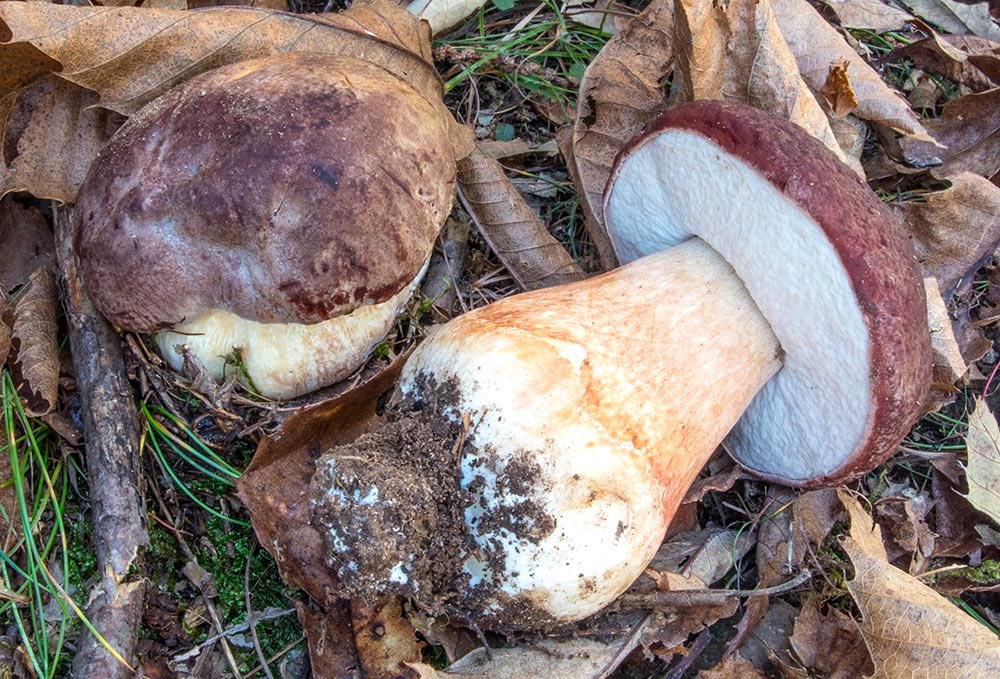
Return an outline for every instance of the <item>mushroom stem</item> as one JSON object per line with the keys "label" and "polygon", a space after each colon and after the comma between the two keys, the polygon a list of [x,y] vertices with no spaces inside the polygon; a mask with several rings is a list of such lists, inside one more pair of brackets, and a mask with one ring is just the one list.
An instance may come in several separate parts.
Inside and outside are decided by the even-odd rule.
{"label": "mushroom stem", "polygon": [[[339,505],[335,514],[360,516],[358,525],[374,526],[414,498],[394,500],[364,469],[344,470],[350,455],[338,451],[319,462],[320,474],[337,488],[324,493],[314,480],[314,504],[341,579],[349,589],[359,573],[378,589],[412,595],[425,604],[493,629],[553,626],[598,611],[628,587],[651,559],[691,482],[761,387],[782,365],[780,344],[734,270],[709,245],[698,238],[581,283],[517,295],[453,320],[421,345],[405,368],[398,394],[418,418],[466,424],[454,448],[455,462],[436,466],[433,473],[450,475],[464,511],[444,513],[425,536],[405,526],[396,532],[398,558],[365,563],[365,534],[346,535],[330,520],[330,504]],[[442,530],[462,534],[465,549],[443,555],[434,545]],[[440,577],[444,557],[449,559],[450,577]],[[461,518],[446,526],[445,515]],[[420,574],[434,572],[431,583]]]}

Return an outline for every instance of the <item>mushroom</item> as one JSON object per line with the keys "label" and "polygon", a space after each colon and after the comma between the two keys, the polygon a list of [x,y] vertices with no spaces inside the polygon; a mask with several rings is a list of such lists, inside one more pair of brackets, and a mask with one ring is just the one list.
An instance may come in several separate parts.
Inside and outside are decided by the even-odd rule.
{"label": "mushroom", "polygon": [[[607,229],[624,266],[584,282],[513,296],[453,320],[425,341],[406,364],[395,398],[395,426],[423,418],[442,440],[429,451],[445,451],[434,473],[447,475],[452,499],[428,494],[442,482],[406,483],[407,492],[396,495],[375,460],[357,458],[374,440],[364,438],[321,457],[313,484],[314,522],[326,536],[332,566],[352,594],[388,592],[410,595],[428,608],[499,630],[554,627],[597,612],[624,591],[650,561],[687,489],[720,442],[743,464],[764,478],[804,487],[843,482],[872,468],[891,454],[917,417],[929,383],[930,357],[923,288],[911,245],[898,220],[848,168],[798,126],[742,105],[701,100],[667,112],[631,143],[617,160],[605,197]],[[408,523],[399,511],[402,504],[419,506]]]}
{"label": "mushroom", "polygon": [[113,324],[130,331],[153,333],[163,357],[177,370],[189,351],[219,380],[236,357],[261,395],[278,399],[291,398],[346,377],[382,341],[417,285],[454,196],[455,162],[442,109],[384,68],[361,60],[306,53],[292,53],[228,65],[195,77],[158,98],[132,117],[103,149],[78,194],[74,240],[83,280],[96,306]]}

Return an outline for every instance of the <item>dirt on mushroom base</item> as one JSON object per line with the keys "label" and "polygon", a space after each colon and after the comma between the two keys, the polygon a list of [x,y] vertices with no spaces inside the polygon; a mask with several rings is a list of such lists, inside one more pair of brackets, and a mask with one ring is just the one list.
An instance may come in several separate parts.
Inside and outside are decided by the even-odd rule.
{"label": "dirt on mushroom base", "polygon": [[[526,525],[531,527],[527,539],[541,540],[555,529],[555,520],[531,497],[544,496],[545,490],[534,452],[521,451],[503,464],[485,463],[493,454],[476,448],[474,425],[458,423],[442,414],[459,402],[457,384],[418,377],[418,392],[427,396],[419,401],[407,396],[389,404],[383,426],[347,445],[333,447],[319,459],[311,487],[313,525],[323,534],[329,553],[329,564],[340,580],[344,597],[369,599],[374,595],[400,595],[410,597],[430,614],[447,615],[454,621],[499,630],[554,627],[557,623],[532,604],[530,595],[511,596],[488,575],[492,572],[503,572],[508,549],[498,535],[518,533],[524,541]],[[513,500],[498,512],[485,511],[490,497],[498,493]],[[498,618],[468,619],[468,610],[498,610]],[[462,455],[472,450],[478,466],[462,474]],[[468,566],[470,559],[482,567],[483,575],[473,575]],[[474,532],[491,536],[477,541],[466,521],[471,517]],[[496,476],[488,468],[503,470]],[[463,488],[463,475],[471,477]]]}

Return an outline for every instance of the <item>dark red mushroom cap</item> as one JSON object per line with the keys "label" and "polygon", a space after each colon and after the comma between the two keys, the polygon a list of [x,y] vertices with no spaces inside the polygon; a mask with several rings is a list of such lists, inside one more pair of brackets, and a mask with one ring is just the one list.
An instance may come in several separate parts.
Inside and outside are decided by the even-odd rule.
{"label": "dark red mushroom cap", "polygon": [[149,104],[125,124],[102,152],[78,195],[76,237],[83,279],[99,309],[115,324],[130,330],[152,333],[219,309],[262,323],[317,323],[390,298],[413,281],[429,255],[435,236],[449,211],[454,193],[455,162],[441,110],[384,68],[359,60],[304,53],[295,53],[229,65],[197,76]]}
{"label": "dark red mushroom cap", "polygon": [[705,240],[733,265],[782,344],[784,367],[760,392],[725,442],[736,459],[762,477],[806,487],[839,482],[866,472],[892,454],[918,416],[930,381],[930,348],[921,275],[905,227],[857,176],[818,141],[794,124],[747,106],[717,101],[697,101],[666,112],[628,145],[618,158],[605,197],[608,232],[623,263],[695,236]]}

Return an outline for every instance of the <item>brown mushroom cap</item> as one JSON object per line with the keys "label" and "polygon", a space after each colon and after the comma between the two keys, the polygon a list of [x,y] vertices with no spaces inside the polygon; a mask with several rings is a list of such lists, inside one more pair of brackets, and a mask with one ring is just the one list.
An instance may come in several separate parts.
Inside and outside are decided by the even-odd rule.
{"label": "brown mushroom cap", "polygon": [[[762,390],[726,441],[735,458],[760,475],[781,482],[810,486],[842,481],[866,472],[890,455],[918,416],[930,379],[930,353],[923,288],[913,249],[902,224],[849,168],[798,126],[747,106],[717,101],[698,101],[669,111],[654,122],[619,155],[605,197],[608,229],[621,259],[626,262],[696,235],[721,253],[736,270],[782,344],[786,365]],[[855,382],[841,389],[841,381]]]}
{"label": "brown mushroom cap", "polygon": [[257,322],[314,324],[389,299],[412,283],[429,255],[437,232],[449,212],[454,192],[455,164],[446,122],[435,106],[390,72],[361,60],[306,53],[293,53],[230,65],[197,76],[148,105],[119,130],[95,163],[77,198],[76,242],[82,277],[99,310],[121,328],[152,333],[221,309]]}

